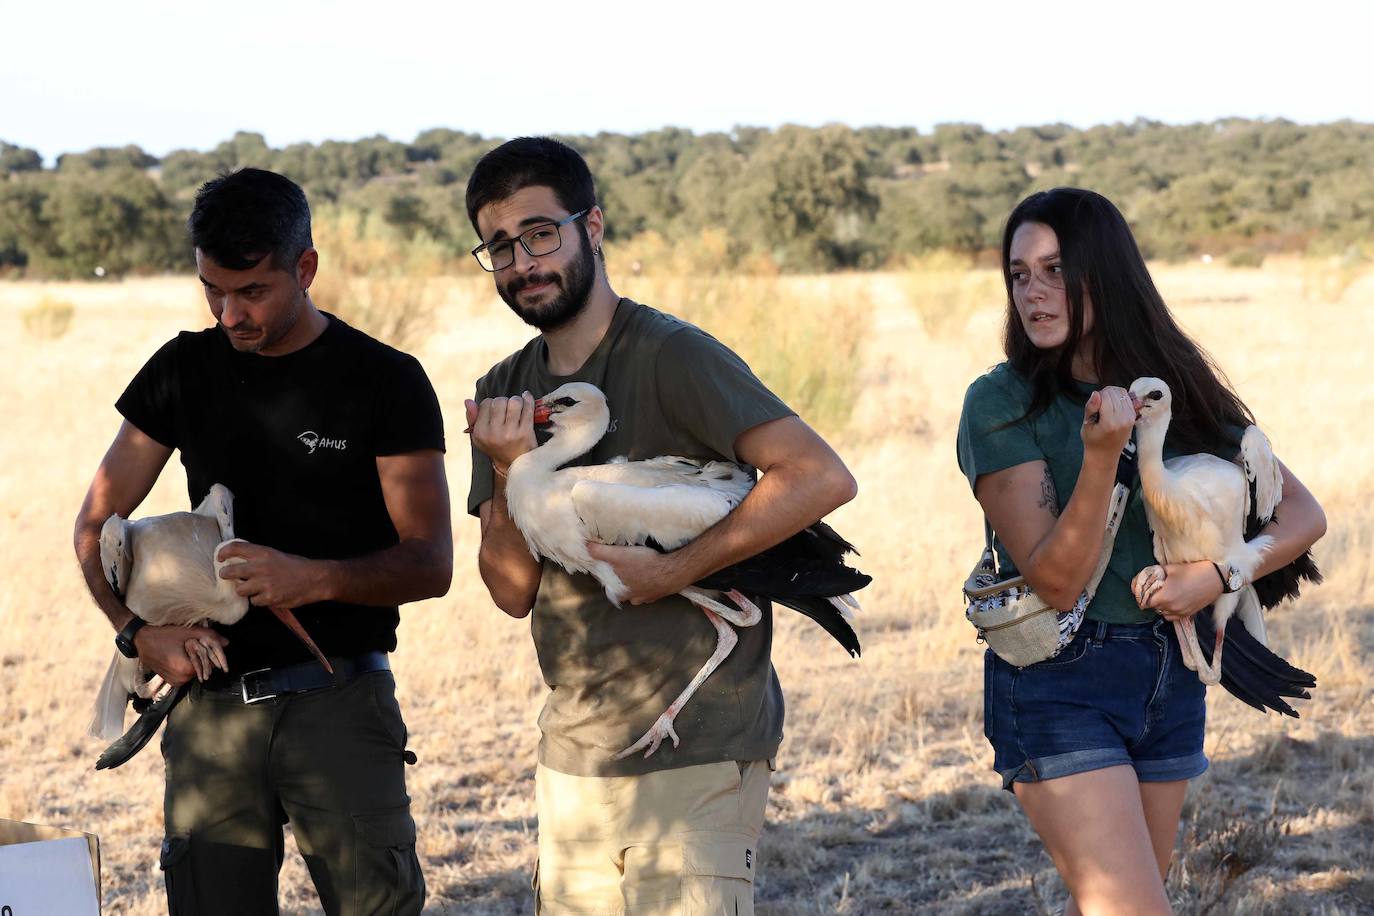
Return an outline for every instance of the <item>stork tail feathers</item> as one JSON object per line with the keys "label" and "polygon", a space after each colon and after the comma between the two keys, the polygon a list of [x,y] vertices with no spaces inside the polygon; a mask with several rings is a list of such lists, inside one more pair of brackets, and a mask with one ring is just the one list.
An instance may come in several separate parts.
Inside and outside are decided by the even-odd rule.
{"label": "stork tail feathers", "polygon": [[[1283,698],[1310,698],[1309,690],[1316,686],[1315,676],[1294,666],[1270,650],[1251,634],[1239,618],[1233,617],[1227,624],[1225,637],[1226,649],[1222,657],[1221,686],[1241,701],[1261,711],[1269,709],[1297,718],[1299,713]],[[1202,651],[1210,664],[1213,640],[1209,637],[1216,633],[1210,608],[1195,615],[1196,626],[1205,637],[1199,640]]]}

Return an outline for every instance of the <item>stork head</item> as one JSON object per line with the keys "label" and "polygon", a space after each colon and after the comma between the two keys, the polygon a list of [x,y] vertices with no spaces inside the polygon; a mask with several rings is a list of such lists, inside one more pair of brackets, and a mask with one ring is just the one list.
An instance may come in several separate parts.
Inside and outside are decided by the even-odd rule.
{"label": "stork head", "polygon": [[539,398],[535,405],[534,422],[536,427],[547,431],[554,436],[566,431],[596,430],[597,438],[603,435],[609,423],[609,409],[606,397],[595,385],[583,382],[570,382]]}
{"label": "stork head", "polygon": [[1137,411],[1137,424],[1147,426],[1154,424],[1162,417],[1166,423],[1171,413],[1171,391],[1165,382],[1156,378],[1144,377],[1135,380],[1130,386],[1129,391]]}

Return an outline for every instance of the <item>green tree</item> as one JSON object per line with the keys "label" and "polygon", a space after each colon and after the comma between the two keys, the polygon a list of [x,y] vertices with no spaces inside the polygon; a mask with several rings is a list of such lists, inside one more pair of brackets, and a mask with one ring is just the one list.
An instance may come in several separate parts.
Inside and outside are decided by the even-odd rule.
{"label": "green tree", "polygon": [[863,225],[877,213],[879,201],[867,184],[870,170],[868,152],[851,130],[838,124],[812,129],[788,125],[761,140],[743,168],[729,210],[732,225],[758,250],[771,255],[784,269],[792,271],[821,270],[856,266],[864,253]]}
{"label": "green tree", "polygon": [[38,171],[42,169],[42,158],[36,150],[30,149],[0,141],[0,178],[13,173]]}

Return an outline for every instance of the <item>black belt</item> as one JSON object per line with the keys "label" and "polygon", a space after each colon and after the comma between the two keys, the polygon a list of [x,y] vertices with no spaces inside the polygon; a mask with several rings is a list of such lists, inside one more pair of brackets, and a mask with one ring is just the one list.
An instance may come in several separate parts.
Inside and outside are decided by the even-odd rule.
{"label": "black belt", "polygon": [[329,659],[335,673],[331,676],[317,660],[285,666],[257,670],[217,683],[213,680],[202,685],[202,690],[239,695],[246,706],[281,696],[301,693],[334,686],[342,686],[360,675],[377,671],[390,670],[387,653],[372,651],[351,658],[333,657]]}

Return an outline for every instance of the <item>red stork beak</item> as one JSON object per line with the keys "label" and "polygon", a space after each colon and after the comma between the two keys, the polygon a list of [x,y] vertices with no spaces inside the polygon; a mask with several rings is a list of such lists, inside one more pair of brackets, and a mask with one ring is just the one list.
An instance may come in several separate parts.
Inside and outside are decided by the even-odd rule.
{"label": "red stork beak", "polygon": [[334,671],[329,661],[303,627],[290,609],[271,607],[271,612],[301,640],[321,664],[326,671],[332,675]]}

